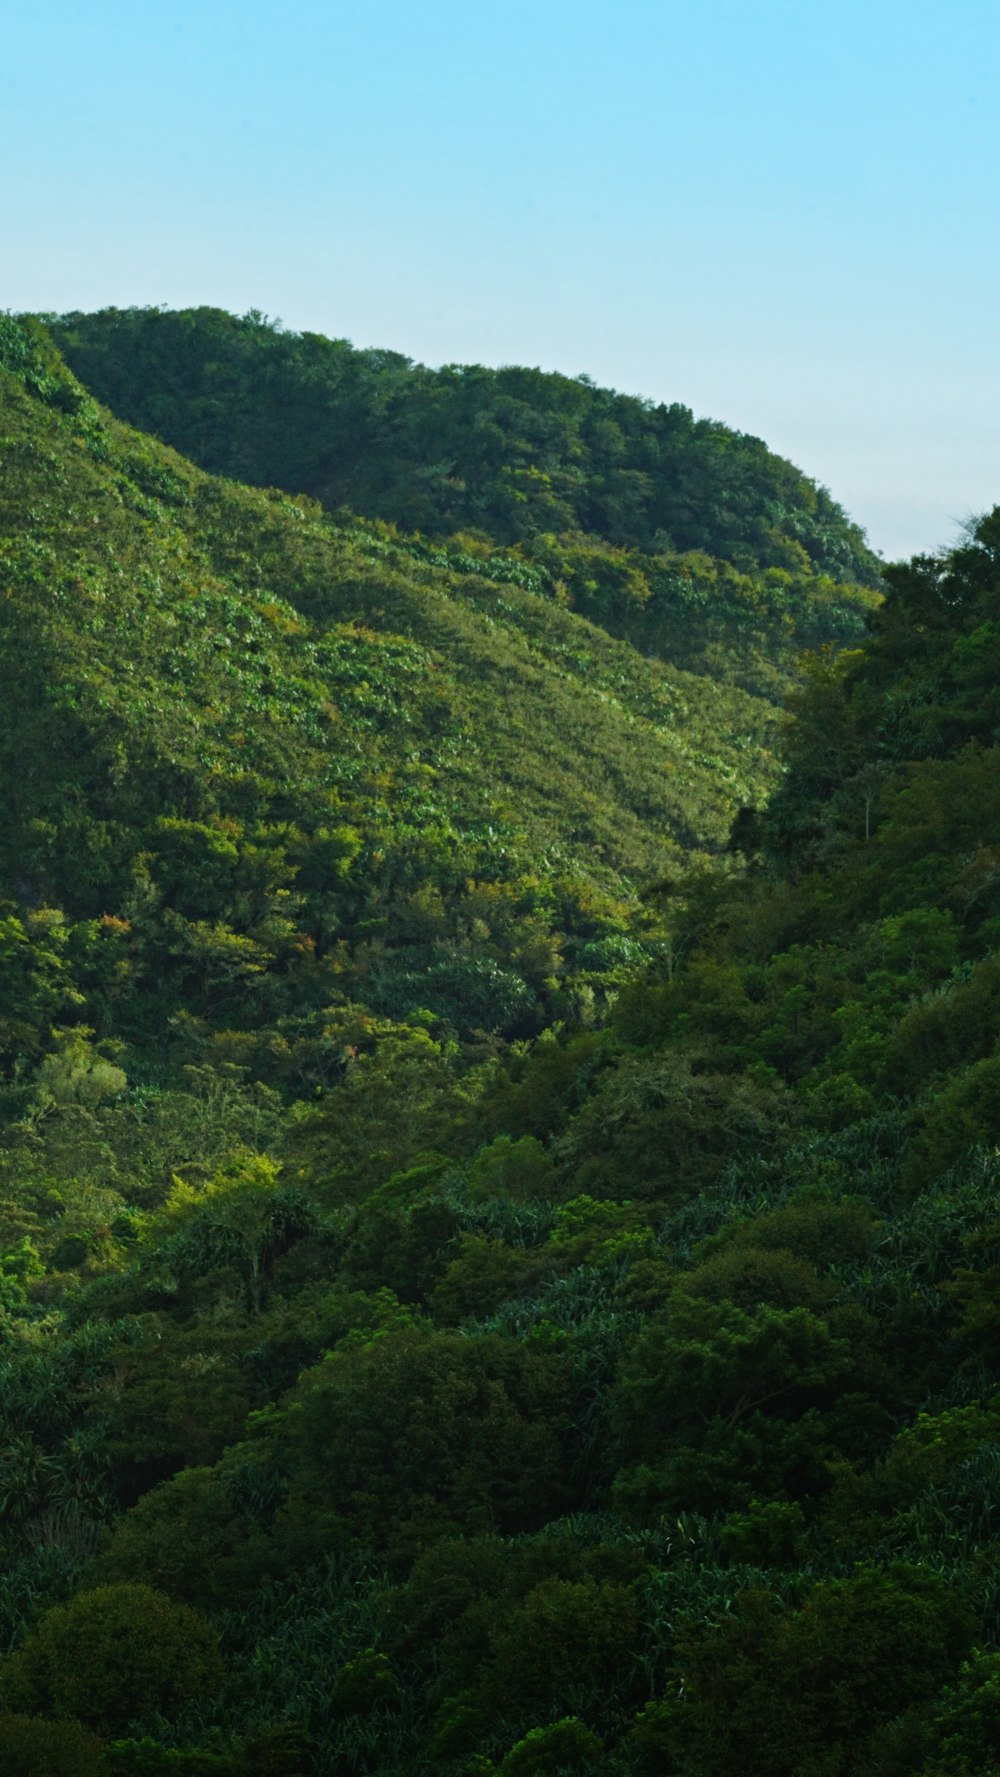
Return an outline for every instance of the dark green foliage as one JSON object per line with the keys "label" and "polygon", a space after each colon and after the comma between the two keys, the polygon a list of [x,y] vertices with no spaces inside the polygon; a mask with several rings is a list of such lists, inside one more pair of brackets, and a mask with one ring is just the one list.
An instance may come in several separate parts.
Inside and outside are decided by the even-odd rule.
{"label": "dark green foliage", "polygon": [[[787,471],[723,429],[685,425],[662,490],[627,483],[663,416],[560,378],[442,374],[207,316],[102,319],[91,331],[125,367],[136,339],[165,342],[146,394],[189,339],[186,419],[257,462],[309,463],[327,420],[332,365],[363,429],[383,396],[400,449],[377,426],[356,460],[369,488],[421,508],[422,539],[212,479],[96,408],[35,324],[0,323],[6,449],[0,565],[9,628],[0,896],[0,1745],[12,1770],[190,1777],[588,1777],[592,1776],[977,1777],[994,1769],[1000,1609],[1000,1236],[996,1139],[998,865],[995,636],[1000,597],[995,516],[948,557],[894,570],[868,646],[813,659],[787,719],[788,770],[772,803],[724,831],[737,802],[760,803],[771,768],[761,698],[732,689],[743,636],[755,690],[773,694],[812,622],[843,638],[859,610],[801,566],[766,566],[827,510],[803,483],[782,512],[754,513],[761,482]],[[678,554],[640,529],[685,472],[695,521],[728,560]],[[469,472],[460,488],[413,465],[440,420]],[[659,648],[667,613],[687,611],[673,655],[697,675],[646,660],[611,632]],[[443,534],[474,498],[492,511],[498,540]],[[303,421],[301,368],[312,353],[316,423]],[[214,386],[199,418],[187,396],[202,377]],[[731,524],[714,497],[731,470]]]}
{"label": "dark green foliage", "polygon": [[639,1616],[636,1597],[628,1588],[588,1577],[573,1581],[552,1577],[531,1590],[493,1641],[490,1656],[475,1686],[475,1699],[491,1716],[500,1715],[524,1720],[580,1700],[586,1711],[600,1710],[599,1697],[603,1686],[616,1699],[627,1686],[639,1639]]}
{"label": "dark green foliage", "polygon": [[778,1084],[693,1069],[684,1054],[669,1050],[651,1057],[628,1057],[602,1080],[576,1118],[562,1146],[580,1187],[597,1196],[615,1195],[622,1182],[638,1194],[668,1201],[692,1195],[739,1153],[782,1137],[795,1113]]}
{"label": "dark green foliage", "polygon": [[209,1468],[186,1467],[176,1478],[151,1488],[121,1522],[90,1571],[98,1579],[121,1583],[134,1578],[167,1592],[170,1596],[207,1610],[220,1610],[235,1600],[244,1600],[273,1566],[263,1533],[269,1504],[273,1507],[274,1481],[267,1471],[243,1473],[237,1487]]}
{"label": "dark green foliage", "polygon": [[117,1740],[108,1747],[109,1767],[112,1773],[121,1773],[123,1777],[241,1777],[246,1767],[242,1761],[227,1754],[201,1750],[189,1751],[165,1747],[147,1735],[140,1740]]}
{"label": "dark green foliage", "polygon": [[866,1571],[818,1586],[799,1610],[780,1612],[769,1594],[748,1590],[732,1617],[682,1643],[684,1697],[648,1706],[637,1721],[636,1738],[651,1769],[752,1777],[829,1777],[858,1770],[878,1770],[878,1733],[925,1700],[955,1673],[971,1639],[971,1623],[940,1578],[911,1569],[892,1568],[884,1572]]}
{"label": "dark green foliage", "polygon": [[499,1766],[501,1777],[586,1777],[601,1770],[604,1762],[604,1750],[600,1740],[575,1717],[567,1717],[548,1726],[534,1729],[514,1746]]}
{"label": "dark green foliage", "polygon": [[101,1742],[78,1722],[69,1720],[52,1721],[38,1716],[18,1714],[0,1714],[0,1766],[7,1777],[106,1777],[109,1768]]}
{"label": "dark green foliage", "polygon": [[106,1734],[121,1731],[134,1721],[147,1721],[152,1715],[170,1715],[185,1703],[211,1692],[222,1676],[217,1633],[199,1614],[147,1586],[122,1584],[80,1593],[67,1605],[51,1609],[0,1674],[0,1697],[8,1708],[72,1719]]}
{"label": "dark green foliage", "polygon": [[359,1533],[381,1546],[410,1548],[429,1536],[494,1525],[507,1532],[533,1528],[566,1504],[568,1375],[558,1352],[522,1350],[513,1342],[493,1337],[474,1341],[416,1331],[379,1336],[369,1343],[345,1346],[318,1369],[304,1374],[284,1415],[267,1435],[282,1457],[295,1463],[296,1475],[284,1514],[293,1542],[309,1517],[336,1542]]}
{"label": "dark green foliage", "polygon": [[472,529],[508,543],[575,531],[646,551],[703,549],[746,567],[796,568],[811,564],[845,578],[870,578],[877,569],[858,532],[828,495],[753,438],[692,416],[682,405],[659,406],[537,370],[451,366],[434,373],[390,351],[355,352],[346,342],[284,332],[254,313],[239,319],[210,308],[177,312],[146,309],[70,315],[50,322],[54,338],[83,382],[129,422],[164,439],[211,471],[260,485],[277,485],[438,537]]}
{"label": "dark green foliage", "polygon": [[972,1777],[975,1772],[987,1777],[1000,1767],[1000,1744],[997,1733],[998,1683],[999,1677],[997,1655],[977,1655],[962,1670],[955,1684],[946,1689],[936,1710],[927,1738],[927,1762],[922,1768],[922,1777]]}

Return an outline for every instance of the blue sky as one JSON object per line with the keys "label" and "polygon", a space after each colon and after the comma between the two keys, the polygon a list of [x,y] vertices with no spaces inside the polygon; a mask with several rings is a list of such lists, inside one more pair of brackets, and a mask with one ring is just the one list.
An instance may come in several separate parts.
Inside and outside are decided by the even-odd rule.
{"label": "blue sky", "polygon": [[0,0],[0,307],[54,309],[157,303],[258,308],[292,326],[400,350],[426,362],[536,363],[693,408],[758,435],[830,487],[888,557],[945,543],[968,515],[1000,501],[1000,106],[1000,9],[995,0],[683,0],[424,0],[288,0],[280,8],[253,0],[175,0],[155,8],[133,0]]}

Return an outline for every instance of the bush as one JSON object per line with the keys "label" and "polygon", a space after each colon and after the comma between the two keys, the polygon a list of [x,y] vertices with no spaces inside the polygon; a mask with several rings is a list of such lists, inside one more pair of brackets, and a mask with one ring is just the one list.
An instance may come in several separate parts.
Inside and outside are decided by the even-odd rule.
{"label": "bush", "polygon": [[73,1721],[51,1721],[28,1715],[0,1715],[0,1768],[6,1777],[103,1777],[108,1768],[101,1743],[86,1729]]}
{"label": "bush", "polygon": [[533,1729],[511,1749],[500,1765],[500,1777],[565,1777],[576,1777],[581,1774],[598,1773],[602,1767],[604,1756],[601,1741],[576,1717],[566,1717],[550,1725]]}
{"label": "bush", "polygon": [[193,1608],[177,1604],[148,1586],[123,1584],[97,1588],[48,1611],[32,1634],[0,1673],[0,1703],[17,1710],[71,1718],[102,1733],[115,1733],[156,1714],[169,1715],[184,1703],[209,1693],[223,1678],[215,1630]]}

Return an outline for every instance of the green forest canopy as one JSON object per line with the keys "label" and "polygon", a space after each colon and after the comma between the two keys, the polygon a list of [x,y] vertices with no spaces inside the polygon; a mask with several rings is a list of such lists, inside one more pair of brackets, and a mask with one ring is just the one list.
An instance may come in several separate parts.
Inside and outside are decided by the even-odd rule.
{"label": "green forest canopy", "polygon": [[435,372],[387,351],[357,351],[344,341],[287,332],[256,314],[239,318],[208,308],[184,311],[145,309],[48,318],[51,330],[72,369],[116,414],[170,444],[210,472],[308,494],[332,512],[348,509],[441,544],[451,539],[465,562],[502,550],[531,565],[529,581],[649,652],[778,697],[797,651],[858,633],[881,572],[861,533],[829,495],[761,442],[675,405],[662,406],[598,388],[590,382],[535,370],[450,366]]}
{"label": "green forest canopy", "polygon": [[[0,1747],[16,1772],[371,1773],[971,1777],[998,1769],[998,1079],[1000,508],[948,554],[890,569],[864,645],[814,657],[793,700],[781,788],[723,844],[728,815],[775,781],[756,751],[749,796],[694,790],[667,860],[630,850],[649,816],[617,829],[592,790],[608,851],[556,821],[564,790],[520,789],[542,708],[555,692],[546,759],[576,704],[621,659],[632,691],[621,756],[645,772],[657,744],[690,745],[689,719],[735,736],[766,700],[641,657],[547,593],[472,571],[460,573],[394,534],[210,479],[97,410],[36,331],[5,325],[3,606],[24,645],[5,649],[5,1125],[1,1159],[4,1572],[0,1593]],[[378,985],[404,965],[442,997],[435,957],[499,970],[481,1003],[496,1009],[511,977],[531,985],[523,948],[559,941],[565,963],[503,1030],[471,1023],[468,979],[422,1012]],[[442,695],[464,695],[463,770],[436,787],[454,838],[432,844],[403,751],[440,770],[426,687],[448,673],[460,634],[466,651]],[[492,770],[517,800],[509,875],[458,816]],[[503,647],[502,683],[527,636],[542,686],[508,752],[488,662]],[[405,896],[378,875],[402,807],[416,807]],[[344,623],[366,629],[362,697],[332,667]],[[591,656],[560,680],[552,634]]]}
{"label": "green forest canopy", "polygon": [[475,528],[504,545],[536,541],[547,533],[591,535],[647,555],[700,549],[745,570],[814,568],[842,581],[878,584],[879,568],[858,528],[827,493],[755,438],[694,415],[678,402],[667,407],[596,387],[589,379],[514,367],[448,366],[435,372],[394,352],[356,350],[346,341],[287,331],[256,313],[241,318],[203,307],[195,310],[114,310],[49,318],[52,336],[85,385],[131,424],[162,438],[207,469],[254,485],[278,485],[436,538]]}
{"label": "green forest canopy", "polygon": [[0,852],[20,966],[38,985],[35,1011],[19,1009],[6,1051],[9,1069],[45,1052],[52,1024],[72,1017],[128,1047],[130,1072],[159,1077],[169,1053],[191,1060],[206,1040],[294,1091],[323,1081],[355,1016],[413,1019],[447,1043],[526,1035],[603,1003],[656,924],[636,893],[690,849],[719,851],[735,808],[774,780],[775,711],[767,699],[640,655],[534,585],[526,565],[503,556],[431,558],[384,528],[332,522],[311,502],[206,477],[170,451],[116,423],[73,382],[41,334],[6,323],[3,506],[5,802]]}

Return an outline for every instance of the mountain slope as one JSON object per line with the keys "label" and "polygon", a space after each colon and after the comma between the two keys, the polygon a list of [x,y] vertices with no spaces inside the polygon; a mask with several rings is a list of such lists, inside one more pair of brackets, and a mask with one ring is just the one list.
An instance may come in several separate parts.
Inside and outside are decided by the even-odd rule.
{"label": "mountain slope", "polygon": [[622,994],[605,1030],[557,1032],[470,1072],[427,1043],[361,1040],[343,1078],[292,1116],[205,1065],[158,1097],[67,1093],[74,1056],[53,1056],[40,1109],[10,1128],[0,1157],[9,1245],[3,1258],[6,1578],[0,1597],[0,1747],[56,1734],[121,1771],[327,1777],[339,1768],[386,1774],[755,1777],[965,1777],[993,1770],[1000,1627],[996,1578],[1000,1349],[997,1303],[998,757],[980,695],[996,644],[999,511],[953,556],[896,570],[870,648],[815,672],[800,702],[790,770],[774,813],[742,826],[748,866],[739,878],[699,867],[669,884],[670,948]]}
{"label": "mountain slope", "polygon": [[[208,478],[97,410],[38,333],[4,323],[5,867],[10,895],[0,926],[8,1116],[0,1140],[0,1750],[12,1769],[100,1777],[549,1777],[993,1777],[1000,1668],[998,1211],[1000,934],[1000,508],[951,554],[893,568],[866,647],[813,661],[785,734],[789,767],[768,810],[737,825],[744,867],[702,855],[652,885],[660,922],[652,961],[640,970],[619,901],[642,806],[572,788],[573,701],[606,712],[605,734],[677,746],[661,715],[762,707],[640,659],[532,586],[534,565],[491,549],[469,559]],[[512,1045],[447,1041],[476,1002],[530,1029],[512,980],[539,979],[534,1018],[551,1015],[556,993],[614,979],[619,996],[599,1029],[578,1016]],[[674,830],[708,833],[719,769],[705,764]],[[187,1066],[151,1066],[168,1033]],[[561,934],[565,986],[546,985]],[[133,1043],[93,1042],[83,1018]]]}
{"label": "mountain slope", "polygon": [[104,414],[70,377],[40,332],[4,322],[2,495],[4,815],[0,860],[13,906],[31,915],[53,906],[117,957],[113,993],[98,963],[69,974],[99,1032],[142,1044],[182,1012],[218,1029],[255,1032],[291,1021],[289,1041],[315,1045],[329,1006],[357,1001],[393,1018],[421,1013],[443,1034],[530,1033],[612,983],[632,943],[637,885],[661,874],[685,847],[719,848],[737,805],[756,798],[775,770],[768,749],[774,716],[764,701],[642,657],[516,577],[517,563],[429,561],[399,538],[326,519],[318,507],[214,480]]}
{"label": "mountain slope", "polygon": [[49,318],[52,333],[80,379],[121,417],[160,437],[212,472],[310,494],[332,512],[344,507],[441,541],[457,534],[460,553],[515,549],[533,564],[535,583],[645,651],[779,699],[798,651],[859,635],[881,571],[860,533],[826,492],[755,439],[689,413],[596,388],[587,381],[532,370],[453,366],[435,372],[388,351],[357,352],[345,342],[283,332],[254,314],[240,319],[214,309],[185,311],[133,310]]}
{"label": "mountain slope", "polygon": [[387,351],[356,351],[345,342],[285,332],[252,315],[239,320],[215,309],[186,311],[114,310],[52,318],[52,334],[81,380],[131,422],[168,439],[206,467],[250,483],[278,484],[436,536],[477,527],[506,545],[547,532],[580,532],[652,554],[657,538],[680,550],[701,549],[746,568],[796,566],[803,551],[816,568],[852,581],[878,577],[859,530],[827,494],[761,443],[675,405],[668,408],[597,388],[588,381],[532,370],[450,366],[437,373]]}

